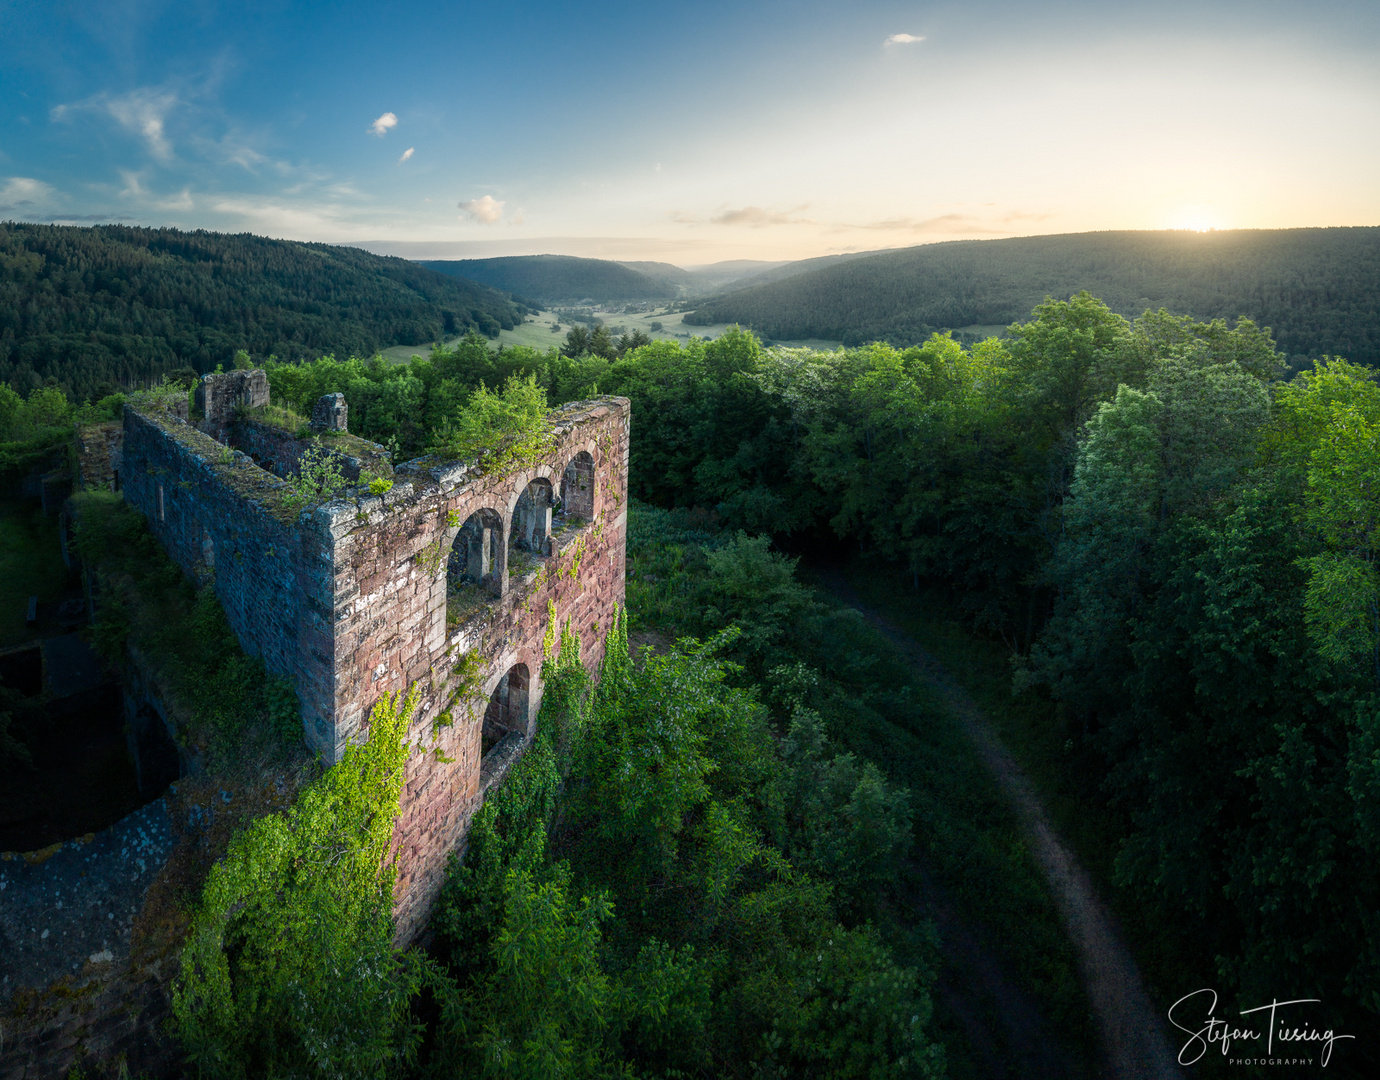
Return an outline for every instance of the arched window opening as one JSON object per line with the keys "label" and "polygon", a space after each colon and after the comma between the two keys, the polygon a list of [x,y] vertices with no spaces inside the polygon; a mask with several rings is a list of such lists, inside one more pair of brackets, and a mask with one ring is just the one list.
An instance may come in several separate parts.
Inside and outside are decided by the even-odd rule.
{"label": "arched window opening", "polygon": [[453,542],[447,566],[447,623],[453,627],[463,620],[468,614],[502,594],[502,520],[493,510],[480,510],[471,515],[461,527]]}
{"label": "arched window opening", "polygon": [[509,563],[513,577],[519,577],[534,568],[539,559],[551,554],[552,515],[554,501],[552,484],[544,478],[538,478],[529,483],[515,506],[511,531]]}
{"label": "arched window opening", "polygon": [[481,740],[481,760],[486,759],[502,746],[510,746],[526,738],[528,725],[529,672],[525,664],[517,664],[502,678],[492,694],[484,715]]}
{"label": "arched window opening", "polygon": [[560,493],[561,515],[565,522],[574,525],[582,524],[594,518],[594,462],[590,453],[581,450],[567,465],[562,476]]}

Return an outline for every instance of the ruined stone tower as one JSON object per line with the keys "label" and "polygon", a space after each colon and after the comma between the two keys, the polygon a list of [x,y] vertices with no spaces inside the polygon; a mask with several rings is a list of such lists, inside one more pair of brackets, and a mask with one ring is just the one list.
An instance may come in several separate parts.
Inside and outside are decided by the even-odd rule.
{"label": "ruined stone tower", "polygon": [[[580,632],[586,666],[602,661],[603,637],[624,597],[629,402],[621,397],[574,403],[552,412],[553,438],[535,458],[507,471],[481,472],[471,463],[424,458],[393,468],[382,448],[347,434],[344,400],[323,399],[305,430],[288,432],[266,415],[267,381],[261,370],[206,377],[196,396],[203,416],[193,423],[161,407],[130,405],[125,410],[121,483],[127,500],[146,515],[152,532],[187,573],[212,585],[241,644],[297,689],[307,743],[333,764],[349,741],[360,739],[371,708],[383,695],[421,688],[409,738],[429,752],[412,754],[395,835],[400,867],[396,898],[400,941],[416,935],[439,889],[448,855],[461,844],[471,816],[532,737],[541,697],[542,642],[551,618]],[[304,508],[287,481],[304,459],[336,468],[350,485],[326,504]]]}

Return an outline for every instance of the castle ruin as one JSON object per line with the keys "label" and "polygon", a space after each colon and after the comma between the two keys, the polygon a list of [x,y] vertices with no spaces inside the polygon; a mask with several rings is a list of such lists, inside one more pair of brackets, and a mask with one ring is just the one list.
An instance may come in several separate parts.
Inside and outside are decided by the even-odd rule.
{"label": "castle ruin", "polygon": [[[612,397],[566,405],[550,413],[552,436],[538,454],[508,469],[485,471],[474,463],[423,458],[393,468],[385,449],[349,434],[344,397],[331,394],[319,401],[307,430],[288,431],[268,414],[267,376],[258,370],[207,376],[197,390],[198,420],[158,406],[126,405],[119,479],[126,500],[146,516],[151,531],[188,575],[212,586],[240,643],[298,691],[306,740],[328,764],[338,762],[348,742],[361,740],[371,707],[385,695],[420,687],[409,739],[422,748],[411,755],[395,836],[399,872],[395,898],[399,942],[416,937],[439,890],[448,857],[460,847],[472,814],[532,738],[542,693],[543,641],[553,620],[580,632],[583,663],[594,668],[602,660],[603,638],[624,598],[629,401]],[[306,461],[310,467],[326,462],[349,485],[322,505],[305,504],[291,482]]]}

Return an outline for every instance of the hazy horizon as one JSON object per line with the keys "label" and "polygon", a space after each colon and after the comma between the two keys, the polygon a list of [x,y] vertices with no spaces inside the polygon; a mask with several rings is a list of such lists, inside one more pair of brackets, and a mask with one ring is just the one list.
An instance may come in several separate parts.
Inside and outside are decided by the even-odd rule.
{"label": "hazy horizon", "polygon": [[1347,0],[1301,4],[1159,0],[1118,11],[1082,1],[1037,7],[1007,1],[965,4],[700,3],[667,11],[620,3],[527,3],[504,8],[420,3],[398,13],[360,5],[174,3],[136,0],[94,7],[21,1],[8,6],[0,85],[9,108],[0,118],[0,219],[172,225],[413,251],[440,244],[460,258],[545,252],[698,265],[733,259],[785,260],[938,241],[1129,229],[1380,225],[1380,5]]}

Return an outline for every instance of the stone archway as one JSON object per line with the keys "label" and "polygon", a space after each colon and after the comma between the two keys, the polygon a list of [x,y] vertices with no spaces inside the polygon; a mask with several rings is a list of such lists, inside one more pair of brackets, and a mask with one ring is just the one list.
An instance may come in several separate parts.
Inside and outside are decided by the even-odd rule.
{"label": "stone archway", "polygon": [[473,512],[454,534],[446,566],[446,608],[448,625],[454,625],[471,612],[503,595],[506,584],[506,554],[503,539],[503,520],[497,511],[485,508]]}

